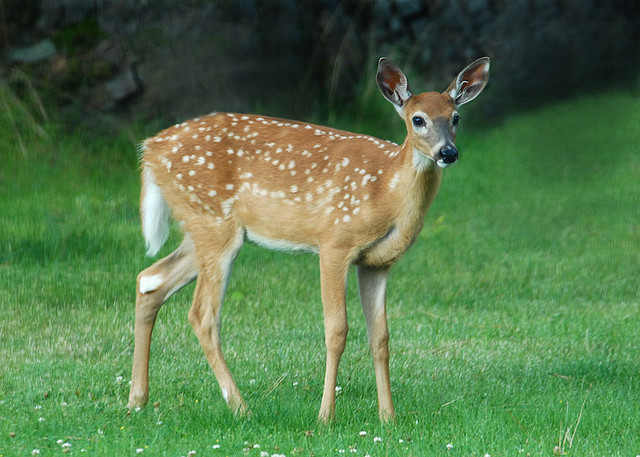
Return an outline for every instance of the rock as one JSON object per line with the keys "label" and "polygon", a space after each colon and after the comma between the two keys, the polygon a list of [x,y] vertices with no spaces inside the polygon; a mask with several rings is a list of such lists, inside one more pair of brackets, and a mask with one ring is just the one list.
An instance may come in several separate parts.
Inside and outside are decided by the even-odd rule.
{"label": "rock", "polygon": [[142,91],[142,84],[138,75],[135,69],[132,65],[127,65],[112,79],[104,84],[109,94],[117,104],[137,94]]}
{"label": "rock", "polygon": [[48,39],[45,39],[32,45],[16,49],[10,52],[7,60],[18,63],[34,63],[51,58],[57,54],[56,47],[52,40]]}

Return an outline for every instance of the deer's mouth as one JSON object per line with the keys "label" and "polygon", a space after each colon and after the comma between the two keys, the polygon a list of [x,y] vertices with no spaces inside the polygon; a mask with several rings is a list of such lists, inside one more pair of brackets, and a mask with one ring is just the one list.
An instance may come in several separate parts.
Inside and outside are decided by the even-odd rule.
{"label": "deer's mouth", "polygon": [[436,164],[441,168],[447,168],[453,165],[457,160],[453,162],[445,162],[444,160],[440,159],[436,161]]}

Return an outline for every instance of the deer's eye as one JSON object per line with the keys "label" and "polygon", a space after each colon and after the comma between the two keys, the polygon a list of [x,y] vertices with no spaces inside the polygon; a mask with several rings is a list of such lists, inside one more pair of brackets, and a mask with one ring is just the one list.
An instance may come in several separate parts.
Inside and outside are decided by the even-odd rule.
{"label": "deer's eye", "polygon": [[459,114],[455,113],[452,119],[452,125],[455,127],[459,124],[460,118]]}
{"label": "deer's eye", "polygon": [[418,116],[414,116],[412,119],[413,125],[417,127],[421,127],[425,125],[425,121],[422,117]]}

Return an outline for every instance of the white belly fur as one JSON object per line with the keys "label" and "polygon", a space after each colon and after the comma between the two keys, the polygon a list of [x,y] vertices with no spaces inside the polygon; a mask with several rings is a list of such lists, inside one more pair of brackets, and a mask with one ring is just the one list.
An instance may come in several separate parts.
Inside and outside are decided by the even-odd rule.
{"label": "white belly fur", "polygon": [[247,239],[261,246],[274,250],[292,252],[298,251],[316,253],[316,255],[319,251],[317,247],[313,246],[296,243],[286,240],[273,239],[265,237],[256,233],[250,229],[246,227],[246,235]]}

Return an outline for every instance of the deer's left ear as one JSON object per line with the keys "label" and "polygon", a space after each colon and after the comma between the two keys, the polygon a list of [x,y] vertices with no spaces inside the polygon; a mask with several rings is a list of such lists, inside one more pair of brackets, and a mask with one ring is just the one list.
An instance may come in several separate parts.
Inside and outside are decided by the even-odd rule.
{"label": "deer's left ear", "polygon": [[458,74],[458,76],[454,79],[445,92],[445,94],[448,94],[456,106],[462,105],[471,101],[477,97],[485,87],[488,81],[489,76],[490,60],[488,57],[482,57],[470,64]]}

